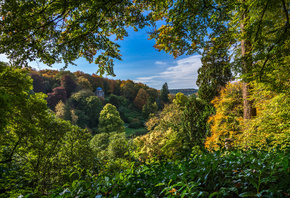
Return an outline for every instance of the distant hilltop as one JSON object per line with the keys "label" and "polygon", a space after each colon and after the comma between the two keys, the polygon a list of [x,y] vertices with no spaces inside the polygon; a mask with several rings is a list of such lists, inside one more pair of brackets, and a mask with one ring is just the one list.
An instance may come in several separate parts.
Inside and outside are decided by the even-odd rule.
{"label": "distant hilltop", "polygon": [[172,94],[176,94],[180,92],[187,96],[194,94],[196,94],[198,90],[199,89],[169,89],[169,92]]}

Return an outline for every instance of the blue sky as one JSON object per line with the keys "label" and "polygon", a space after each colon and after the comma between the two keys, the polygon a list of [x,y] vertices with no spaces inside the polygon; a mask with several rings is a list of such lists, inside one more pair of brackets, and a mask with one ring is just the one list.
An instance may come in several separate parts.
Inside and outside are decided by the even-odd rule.
{"label": "blue sky", "polygon": [[[201,64],[199,55],[184,56],[184,55],[176,59],[172,56],[162,51],[160,52],[156,50],[153,46],[155,42],[154,40],[148,40],[148,33],[151,29],[147,27],[135,33],[132,29],[129,29],[129,37],[127,37],[122,41],[118,41],[121,47],[121,52],[123,61],[116,60],[114,70],[117,77],[103,76],[112,79],[120,79],[125,80],[130,79],[136,82],[141,82],[146,84],[150,87],[161,89],[163,84],[167,81],[169,89],[186,88],[197,88],[196,84],[197,76],[197,71]],[[73,72],[79,70],[89,74],[96,73],[98,66],[94,64],[90,64],[84,59],[79,59],[75,62],[77,66],[70,65],[67,69]],[[48,67],[40,63],[33,62],[29,65],[38,69],[44,69]],[[0,61],[7,61],[4,55],[0,55]],[[64,65],[55,65],[52,69],[59,69]]]}

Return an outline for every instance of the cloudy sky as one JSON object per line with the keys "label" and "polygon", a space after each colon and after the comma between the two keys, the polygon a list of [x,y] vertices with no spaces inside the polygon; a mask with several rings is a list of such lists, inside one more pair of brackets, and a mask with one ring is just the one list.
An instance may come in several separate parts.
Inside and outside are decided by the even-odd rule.
{"label": "cloudy sky", "polygon": [[[130,79],[136,82],[141,82],[157,89],[161,89],[163,84],[167,81],[169,89],[186,88],[196,88],[197,71],[201,64],[199,55],[184,56],[174,59],[172,55],[157,51],[153,46],[155,42],[154,40],[148,40],[148,36],[147,32],[151,31],[147,28],[135,32],[129,29],[129,36],[122,41],[117,41],[121,46],[121,52],[123,61],[115,61],[115,65],[114,70],[117,77],[105,76],[109,78],[126,80]],[[69,66],[67,70],[69,70],[73,72],[79,70],[89,74],[96,73],[98,69],[98,66],[94,64],[89,64],[85,59],[80,59],[74,62],[78,65],[76,66]],[[48,67],[40,63],[33,62],[29,64],[36,69],[44,69]],[[0,61],[7,61],[5,55],[0,55]],[[63,65],[54,65],[52,69],[59,69],[63,67]]]}

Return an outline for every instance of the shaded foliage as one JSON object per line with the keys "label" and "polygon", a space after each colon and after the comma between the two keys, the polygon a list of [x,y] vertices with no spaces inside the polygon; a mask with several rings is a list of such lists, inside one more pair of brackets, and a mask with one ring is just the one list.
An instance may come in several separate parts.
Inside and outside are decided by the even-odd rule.
{"label": "shaded foliage", "polygon": [[63,75],[61,79],[61,87],[64,87],[66,91],[67,95],[67,98],[69,98],[74,91],[76,89],[77,85],[73,79],[72,79],[70,75]]}

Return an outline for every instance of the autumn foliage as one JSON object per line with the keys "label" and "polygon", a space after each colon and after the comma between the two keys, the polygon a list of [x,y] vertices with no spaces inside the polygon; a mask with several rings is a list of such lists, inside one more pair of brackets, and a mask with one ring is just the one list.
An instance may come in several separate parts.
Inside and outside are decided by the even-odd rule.
{"label": "autumn foliage", "polygon": [[234,139],[235,144],[236,143],[241,141],[241,135],[243,131],[243,114],[242,91],[242,82],[236,82],[234,83],[228,83],[222,91],[221,89],[220,96],[213,99],[212,103],[216,109],[216,114],[210,117],[208,121],[211,125],[211,132],[210,130],[211,135],[206,139],[205,145],[207,149],[215,148],[215,149],[219,148],[219,145],[223,145],[225,138],[230,138]]}
{"label": "autumn foliage", "polygon": [[135,106],[140,110],[142,110],[142,108],[147,102],[149,96],[145,90],[141,88],[138,92],[138,93],[134,101]]}

